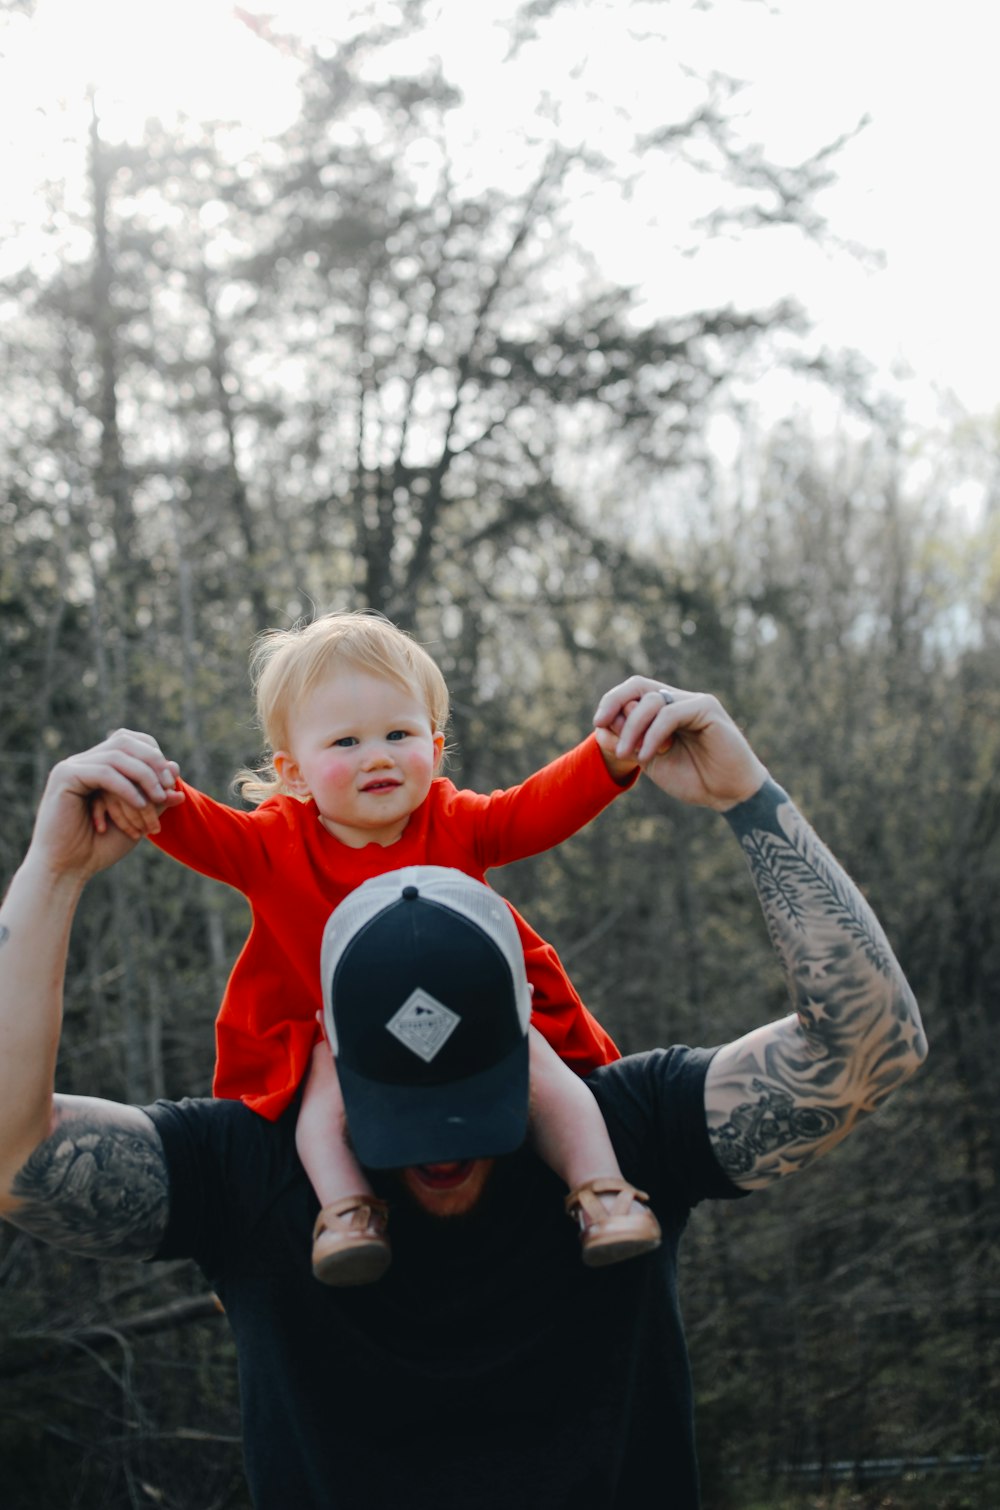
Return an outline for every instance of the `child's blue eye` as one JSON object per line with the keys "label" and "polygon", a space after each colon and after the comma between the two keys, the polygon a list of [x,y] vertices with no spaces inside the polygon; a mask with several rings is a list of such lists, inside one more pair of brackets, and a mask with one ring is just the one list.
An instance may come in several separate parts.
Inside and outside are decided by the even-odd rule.
{"label": "child's blue eye", "polygon": [[357,737],[352,736],[344,736],[333,741],[334,747],[352,747],[358,743]]}
{"label": "child's blue eye", "polygon": [[408,737],[408,731],[402,730],[391,730],[387,736],[388,740],[401,740]]}

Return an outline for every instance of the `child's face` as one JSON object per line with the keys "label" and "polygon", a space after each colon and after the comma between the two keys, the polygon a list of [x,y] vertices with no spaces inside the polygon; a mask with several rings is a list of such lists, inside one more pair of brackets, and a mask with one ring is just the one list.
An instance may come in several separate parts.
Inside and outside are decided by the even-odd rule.
{"label": "child's face", "polygon": [[346,845],[359,848],[370,842],[388,846],[401,836],[410,815],[426,797],[443,748],[444,734],[432,728],[428,712],[419,696],[384,678],[347,667],[320,683],[304,700],[289,721],[289,750],[275,751],[274,766],[287,787],[300,796],[312,796],[325,827]]}

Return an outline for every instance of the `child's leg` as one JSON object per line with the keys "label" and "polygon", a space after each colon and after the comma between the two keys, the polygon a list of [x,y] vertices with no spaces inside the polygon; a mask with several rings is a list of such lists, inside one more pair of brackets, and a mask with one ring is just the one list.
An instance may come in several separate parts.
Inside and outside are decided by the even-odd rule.
{"label": "child's leg", "polygon": [[646,1203],[646,1198],[624,1179],[599,1106],[586,1084],[565,1064],[533,1025],[529,1030],[531,1093],[531,1138],[536,1152],[565,1182],[572,1193],[567,1209],[580,1221],[584,1261],[592,1265],[614,1262],[657,1247],[661,1238],[658,1223]]}
{"label": "child's leg", "polygon": [[344,1108],[334,1058],[324,1040],[314,1049],[296,1124],[296,1145],[299,1156],[322,1207],[348,1195],[372,1193],[371,1188],[346,1139]]}
{"label": "child's leg", "polygon": [[531,1135],[534,1148],[544,1162],[560,1176],[571,1190],[594,1178],[621,1177],[621,1170],[602,1115],[593,1095],[582,1079],[565,1064],[540,1032],[532,1025],[529,1030],[531,1101]]}
{"label": "child's leg", "polygon": [[384,1203],[375,1196],[347,1141],[344,1109],[334,1060],[327,1044],[321,1041],[313,1051],[296,1125],[296,1149],[322,1207],[314,1233],[312,1261],[314,1274],[325,1283],[340,1285],[367,1283],[379,1278],[390,1262],[390,1249],[384,1234],[387,1214]]}

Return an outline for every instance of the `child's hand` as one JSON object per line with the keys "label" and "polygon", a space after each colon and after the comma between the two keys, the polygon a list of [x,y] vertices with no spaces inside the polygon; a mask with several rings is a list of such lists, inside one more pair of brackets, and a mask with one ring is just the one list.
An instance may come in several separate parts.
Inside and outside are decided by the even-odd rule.
{"label": "child's hand", "polygon": [[[647,733],[662,709],[663,704],[657,705],[651,701],[643,705],[642,697],[645,690],[663,693],[664,689],[650,679],[634,677],[612,689],[604,695],[594,716],[595,734],[611,774],[620,778],[630,774],[640,763],[639,756]],[[653,749],[644,752],[646,761],[654,754],[666,754],[670,749],[674,740],[667,736]],[[630,716],[632,720],[628,751],[620,748],[620,736]]]}
{"label": "child's hand", "polygon": [[[94,794],[90,802],[92,823],[95,832],[102,835],[106,833],[110,824],[133,842],[160,831],[160,815],[169,807],[177,806],[185,799],[181,791],[168,791],[165,801],[158,803],[148,801],[140,808],[128,803],[118,794],[103,790]],[[165,789],[174,785],[178,768],[174,762],[169,762],[161,778],[161,784]]]}
{"label": "child's hand", "polygon": [[95,831],[100,834],[107,832],[109,822],[129,839],[137,840],[157,832],[160,827],[159,817],[164,805],[147,804],[141,809],[128,805],[118,796],[101,792],[93,799],[91,805],[92,819]]}
{"label": "child's hand", "polygon": [[621,756],[618,752],[619,735],[629,713],[637,700],[633,700],[621,707],[621,711],[612,716],[608,726],[595,726],[595,737],[610,775],[617,781],[625,782],[638,767],[639,762],[633,755]]}

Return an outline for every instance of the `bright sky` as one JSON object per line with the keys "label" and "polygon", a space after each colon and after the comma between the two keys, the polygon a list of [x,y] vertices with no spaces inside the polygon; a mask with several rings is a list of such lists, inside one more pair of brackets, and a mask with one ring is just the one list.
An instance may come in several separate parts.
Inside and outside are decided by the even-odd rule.
{"label": "bright sky", "polygon": [[[690,0],[597,0],[556,10],[547,38],[510,62],[495,17],[512,12],[515,0],[438,0],[437,53],[467,96],[464,130],[480,134],[480,160],[502,171],[504,141],[523,124],[536,122],[539,91],[559,97],[562,131],[612,152],[625,149],[629,134],[673,117],[682,85],[676,60],[748,80],[740,99],[747,134],[780,160],[799,161],[868,114],[872,123],[842,154],[839,184],[822,201],[835,232],[885,252],[881,270],[785,237],[759,251],[749,237],[678,259],[675,252],[676,207],[664,203],[654,171],[626,205],[596,197],[579,209],[579,225],[611,275],[639,284],[651,308],[666,313],[698,300],[748,302],[795,294],[813,311],[829,344],[857,345],[888,373],[894,369],[912,400],[937,387],[976,412],[1000,406],[1000,302],[995,294],[1000,257],[995,158],[1000,126],[991,5],[968,0],[719,0],[706,12]],[[107,130],[130,129],[146,114],[241,119],[253,135],[277,132],[295,113],[293,70],[234,18],[229,0],[41,0],[31,25],[10,21],[0,37],[0,148],[4,153],[5,214],[30,221],[36,182],[63,162],[65,119],[55,108],[59,100],[82,99],[88,78],[98,83]],[[270,0],[264,9],[276,29],[323,31],[348,8],[347,0]],[[389,0],[368,0],[368,12],[392,8]]]}

